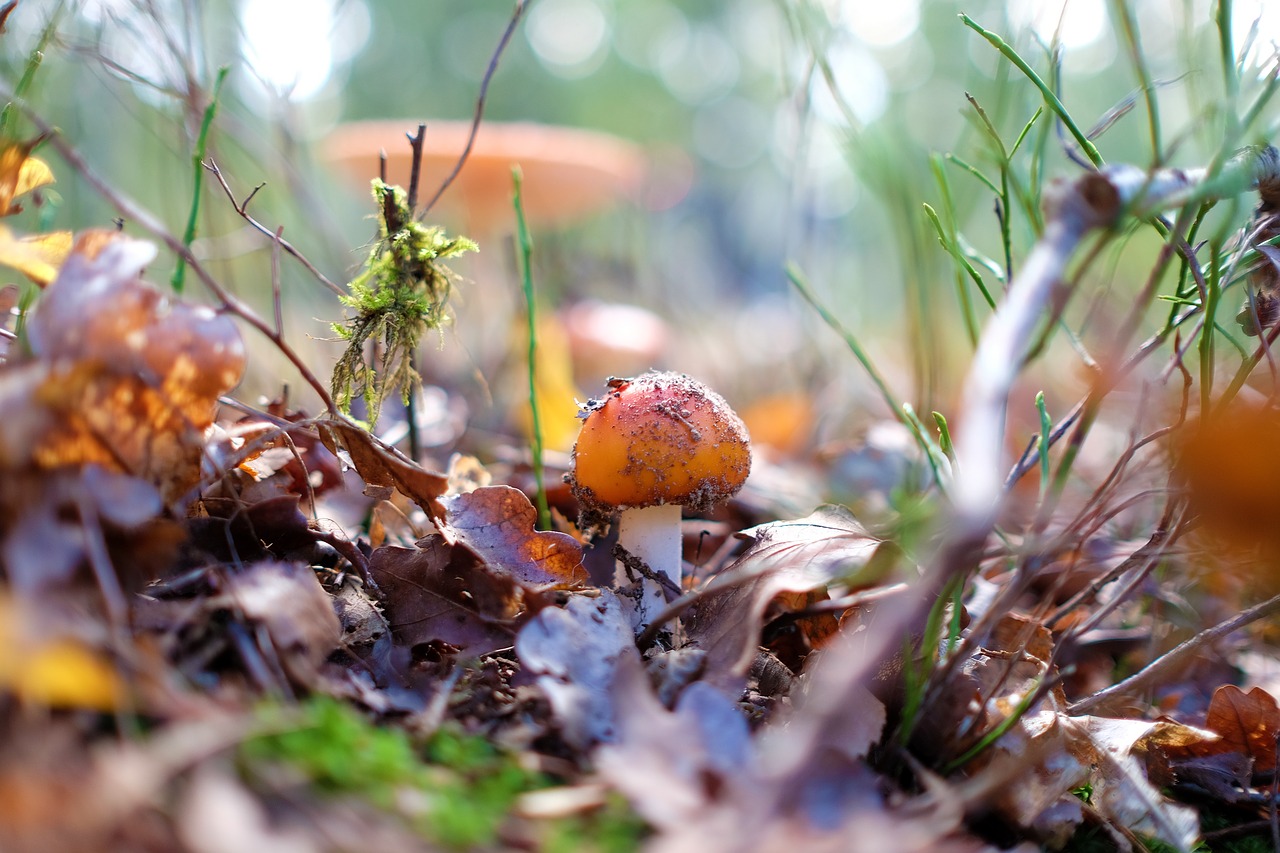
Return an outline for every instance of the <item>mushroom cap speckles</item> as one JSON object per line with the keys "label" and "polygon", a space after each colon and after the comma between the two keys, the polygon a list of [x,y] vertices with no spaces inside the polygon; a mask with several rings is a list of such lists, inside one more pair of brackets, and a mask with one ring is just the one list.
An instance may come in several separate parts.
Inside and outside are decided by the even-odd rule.
{"label": "mushroom cap speckles", "polygon": [[574,471],[568,479],[579,502],[587,512],[605,514],[620,509],[675,503],[702,511],[730,497],[740,489],[750,471],[751,455],[746,427],[721,396],[690,377],[677,373],[651,372],[629,380],[611,380],[609,394],[585,406],[584,423],[573,451]]}

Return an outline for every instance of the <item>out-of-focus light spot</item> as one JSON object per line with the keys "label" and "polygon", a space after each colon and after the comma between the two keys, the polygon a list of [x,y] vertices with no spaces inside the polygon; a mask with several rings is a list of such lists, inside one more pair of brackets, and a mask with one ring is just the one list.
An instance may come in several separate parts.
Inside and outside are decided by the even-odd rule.
{"label": "out-of-focus light spot", "polygon": [[864,0],[846,0],[843,12],[848,27],[861,41],[869,46],[880,48],[896,45],[913,35],[920,25],[920,13],[919,0],[893,0],[889,2],[868,2]]}
{"label": "out-of-focus light spot", "polygon": [[1246,63],[1264,68],[1273,64],[1280,47],[1280,5],[1272,0],[1238,0],[1232,6],[1232,33],[1236,51],[1243,50],[1252,36]]}
{"label": "out-of-focus light spot", "polygon": [[1098,41],[1107,31],[1109,21],[1104,0],[1007,0],[1006,6],[1010,22],[1017,28],[1030,27],[1044,42],[1049,43],[1056,35],[1059,43],[1068,51],[1087,47]]}
{"label": "out-of-focus light spot", "polygon": [[541,0],[532,7],[526,29],[527,37],[536,56],[552,72],[565,77],[582,77],[596,69],[603,58],[609,32],[609,23],[604,11],[596,0]]}
{"label": "out-of-focus light spot", "polygon": [[706,103],[727,94],[738,81],[740,67],[736,52],[724,37],[711,27],[701,26],[692,30],[687,38],[679,40],[674,39],[660,47],[657,59],[658,72],[665,86],[680,100],[691,105]]}
{"label": "out-of-focus light spot", "polygon": [[683,45],[689,37],[689,24],[681,10],[665,0],[645,0],[645,2],[622,3],[617,9],[616,27],[613,40],[615,49],[624,61],[638,68],[654,70],[658,67],[661,55],[672,43]]}
{"label": "out-of-focus light spot", "polygon": [[780,67],[786,50],[785,41],[779,39],[779,34],[787,30],[776,2],[736,2],[725,16],[725,24],[730,31],[744,63],[774,74]]}
{"label": "out-of-focus light spot", "polygon": [[241,53],[254,73],[267,88],[286,94],[293,101],[308,101],[321,92],[334,70],[334,37],[336,18],[335,0],[240,0]]}
{"label": "out-of-focus light spot", "polygon": [[883,114],[887,106],[889,85],[884,69],[866,49],[846,39],[830,48],[827,57],[838,94],[833,94],[823,76],[816,74],[811,87],[813,109],[818,116],[830,123],[840,126],[849,123],[840,102],[848,106],[857,121],[865,125],[875,121]]}
{"label": "out-of-focus light spot", "polygon": [[730,96],[697,111],[693,124],[693,143],[698,154],[710,162],[727,169],[745,168],[755,162],[766,150],[772,134],[769,115],[763,108],[745,98]]}
{"label": "out-of-focus light spot", "polygon": [[[202,59],[198,56],[178,56],[172,46],[185,44],[184,38],[168,22],[177,19],[178,13],[171,0],[157,0],[153,9],[133,0],[89,0],[78,10],[87,21],[101,29],[100,48],[102,55],[127,73],[121,74],[135,83],[134,90],[141,99],[151,103],[161,103],[169,97],[163,89],[184,89],[187,76],[182,63],[198,68]],[[22,16],[22,6],[14,14]]]}
{"label": "out-of-focus light spot", "polygon": [[339,0],[334,21],[332,36],[333,57],[336,63],[347,63],[355,59],[365,47],[371,34],[372,26],[371,16],[365,0]]}
{"label": "out-of-focus light spot", "polygon": [[500,35],[508,25],[509,15],[506,10],[476,8],[470,11],[450,17],[440,29],[437,35],[437,49],[449,74],[476,83],[482,80]]}
{"label": "out-of-focus light spot", "polygon": [[848,160],[848,139],[846,135],[830,127],[815,126],[807,147],[807,168],[810,187],[808,192],[810,208],[813,214],[820,218],[831,219],[840,217],[852,210],[858,200],[859,188]]}

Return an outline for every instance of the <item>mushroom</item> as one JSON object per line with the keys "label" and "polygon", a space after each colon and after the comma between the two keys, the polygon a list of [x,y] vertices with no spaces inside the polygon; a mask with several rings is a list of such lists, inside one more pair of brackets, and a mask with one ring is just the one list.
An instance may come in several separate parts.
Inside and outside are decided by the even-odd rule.
{"label": "mushroom", "polygon": [[[580,506],[582,526],[590,532],[605,526],[615,512],[620,512],[618,544],[630,555],[679,588],[682,574],[681,522],[682,508],[703,512],[738,492],[750,472],[751,452],[745,425],[720,395],[685,374],[651,371],[633,379],[610,379],[607,395],[584,406],[584,422],[573,451],[573,470],[566,478]],[[641,623],[649,622],[666,600],[657,583],[646,583],[636,609]],[[625,581],[625,566],[618,566],[618,583]]]}
{"label": "mushroom", "polygon": [[[465,164],[449,192],[441,198],[441,206],[464,212],[465,232],[481,240],[510,227],[513,222],[511,169],[518,164],[524,174],[523,199],[525,211],[531,225],[544,227],[575,222],[606,208],[622,198],[638,196],[645,183],[646,163],[640,146],[604,133],[532,123],[485,122],[480,125]],[[348,123],[337,127],[323,143],[322,158],[367,191],[380,147],[387,153],[388,182],[408,186],[412,154],[404,136],[417,122],[385,120]],[[471,121],[429,121],[423,143],[421,197],[424,202],[460,159],[472,130]]]}

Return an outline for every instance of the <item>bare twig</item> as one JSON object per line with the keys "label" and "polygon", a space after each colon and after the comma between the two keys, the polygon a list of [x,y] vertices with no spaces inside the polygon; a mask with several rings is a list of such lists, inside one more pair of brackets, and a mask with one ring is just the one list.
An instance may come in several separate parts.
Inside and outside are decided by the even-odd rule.
{"label": "bare twig", "polygon": [[[112,187],[96,172],[70,143],[40,116],[20,101],[13,101],[28,119],[43,133],[49,135],[49,143],[70,167],[75,171],[126,219],[132,221],[164,243],[169,250],[183,259],[221,304],[222,309],[238,317],[262,334],[292,363],[304,380],[316,393],[328,411],[336,417],[338,410],[327,387],[318,379],[298,353],[271,326],[220,284],[197,259],[187,246],[148,211]],[[0,96],[11,97],[9,93],[0,86]]]}
{"label": "bare twig", "polygon": [[528,0],[517,0],[507,27],[491,57],[480,86],[471,127],[465,147],[453,169],[446,177],[437,191],[426,204],[418,217],[423,218],[433,207],[459,174],[469,156],[482,120],[489,85],[497,68],[499,60],[515,31],[528,4]]}
{"label": "bare twig", "polygon": [[280,269],[280,253],[282,240],[283,226],[279,226],[274,235],[271,257],[271,276],[272,300],[274,315],[275,329],[276,335],[283,335],[282,301],[281,294]]}
{"label": "bare twig", "polygon": [[416,209],[421,177],[422,150],[425,138],[426,125],[419,123],[416,134],[406,134],[411,147],[411,169],[407,197],[407,205],[411,212]]}
{"label": "bare twig", "polygon": [[1250,624],[1280,611],[1280,594],[1199,633],[1153,661],[1140,671],[1120,682],[1070,705],[1069,713],[1073,715],[1115,713],[1135,694],[1163,681],[1174,671],[1181,667],[1187,659],[1208,644],[1215,642]]}
{"label": "bare twig", "polygon": [[236,212],[250,225],[261,233],[277,242],[280,248],[300,262],[317,280],[338,296],[346,295],[345,290],[327,277],[298,250],[290,243],[280,238],[277,233],[261,223],[247,213],[247,207],[256,194],[264,187],[265,183],[258,184],[245,198],[242,202],[238,202],[224,175],[214,160],[208,159],[203,166],[214,175]]}

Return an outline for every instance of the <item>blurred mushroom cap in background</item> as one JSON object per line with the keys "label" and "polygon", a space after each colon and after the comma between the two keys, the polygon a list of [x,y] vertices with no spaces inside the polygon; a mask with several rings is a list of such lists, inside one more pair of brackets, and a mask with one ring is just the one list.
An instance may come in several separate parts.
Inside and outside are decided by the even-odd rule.
{"label": "blurred mushroom cap in background", "polygon": [[[626,199],[638,199],[646,178],[646,158],[638,145],[605,133],[542,124],[482,122],[464,167],[436,206],[441,212],[461,215],[464,227],[480,235],[491,233],[514,221],[512,202],[512,167],[519,165],[523,174],[523,205],[530,224],[550,227],[579,220]],[[341,125],[321,143],[320,158],[358,188],[366,188],[379,171],[379,150],[387,153],[387,181],[408,188],[412,153],[406,135],[416,132],[418,121],[405,119],[354,122]],[[427,121],[418,202],[427,203],[459,161],[471,130],[471,121]]]}

